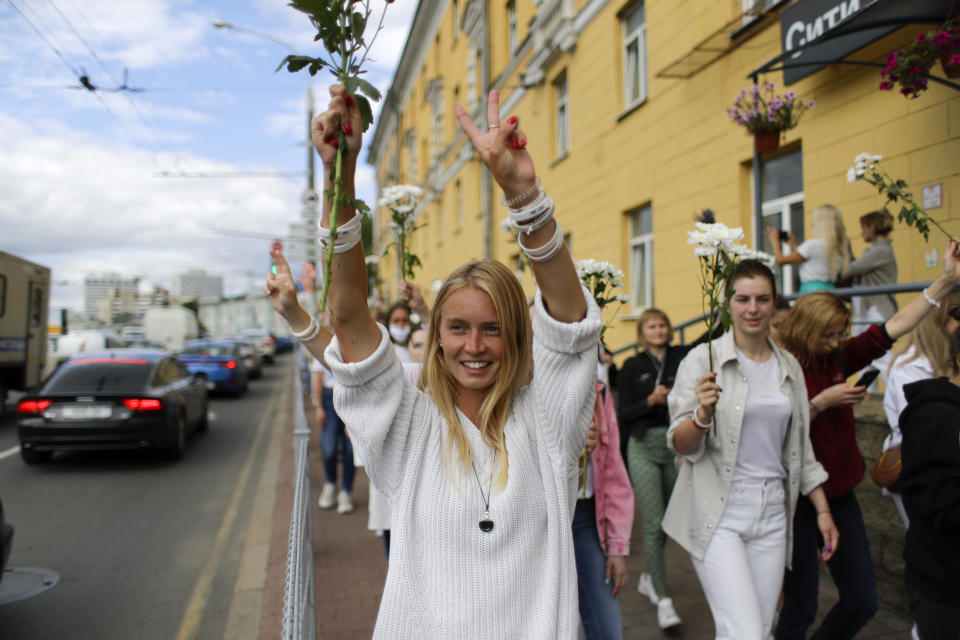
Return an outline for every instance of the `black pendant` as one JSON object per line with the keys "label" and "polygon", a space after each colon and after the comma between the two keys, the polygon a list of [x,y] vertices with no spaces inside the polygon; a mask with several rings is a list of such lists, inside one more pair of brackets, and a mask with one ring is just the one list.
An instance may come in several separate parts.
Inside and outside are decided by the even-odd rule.
{"label": "black pendant", "polygon": [[486,518],[479,521],[479,526],[480,530],[486,533],[491,531],[494,527],[494,523],[490,518]]}

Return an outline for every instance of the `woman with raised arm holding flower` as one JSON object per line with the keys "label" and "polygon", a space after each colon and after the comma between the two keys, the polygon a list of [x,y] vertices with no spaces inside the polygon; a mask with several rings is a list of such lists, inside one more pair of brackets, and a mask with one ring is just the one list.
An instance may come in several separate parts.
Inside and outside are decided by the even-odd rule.
{"label": "woman with raised arm holding flower", "polygon": [[[334,243],[329,305],[336,335],[325,355],[337,379],[335,406],[344,420],[373,483],[391,500],[392,534],[390,562],[374,638],[557,638],[573,640],[577,632],[577,580],[571,531],[578,476],[578,459],[593,415],[600,313],[590,295],[582,288],[553,213],[553,203],[540,186],[515,116],[500,121],[498,91],[490,92],[486,125],[480,131],[458,105],[454,115],[503,192],[513,222],[520,231],[520,246],[531,259],[539,287],[532,329],[522,286],[509,268],[493,260],[470,261],[452,272],[439,291],[431,313],[425,357],[418,385],[407,383],[385,329],[374,322],[367,307],[367,279],[357,217],[348,205],[335,238],[329,239],[327,205],[323,213],[320,240]],[[329,110],[314,119],[313,141],[327,169],[341,152],[348,203],[353,195],[353,176],[361,144],[360,115],[342,86],[333,86]],[[292,300],[275,300],[294,333],[308,337],[312,318]],[[346,135],[346,150],[331,144],[342,130]]]}
{"label": "woman with raised arm holding flower", "polygon": [[[726,280],[726,301],[733,328],[715,341],[695,347],[680,364],[668,401],[671,424],[666,434],[667,446],[681,457],[678,477],[662,522],[663,530],[688,551],[713,615],[717,639],[762,640],[769,638],[784,571],[791,558],[792,518],[800,493],[808,494],[822,515],[817,524],[826,541],[821,557],[828,559],[837,547],[837,535],[822,487],[828,475],[815,458],[809,436],[809,420],[803,374],[796,358],[770,341],[768,331],[776,300],[775,279],[770,269],[758,260],[746,259],[735,264]],[[715,354],[712,364],[707,350],[711,347]]]}

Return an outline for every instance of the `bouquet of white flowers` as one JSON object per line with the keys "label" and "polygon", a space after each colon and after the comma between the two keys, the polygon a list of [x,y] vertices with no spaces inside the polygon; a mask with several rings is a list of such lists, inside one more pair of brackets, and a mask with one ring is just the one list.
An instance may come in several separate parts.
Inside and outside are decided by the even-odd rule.
{"label": "bouquet of white flowers", "polygon": [[423,194],[422,188],[412,185],[391,185],[382,191],[378,204],[387,207],[391,213],[391,218],[388,224],[393,233],[393,240],[384,248],[383,256],[393,247],[397,248],[398,256],[402,278],[411,280],[415,277],[414,268],[422,266],[419,257],[409,250],[412,233],[426,225],[417,223],[419,217],[417,206]]}
{"label": "bouquet of white flowers", "polygon": [[599,340],[606,347],[604,339],[605,332],[611,325],[613,318],[622,306],[628,299],[626,295],[613,293],[613,289],[624,287],[621,279],[624,275],[622,271],[614,265],[608,262],[587,259],[576,261],[576,269],[579,278],[591,293],[601,311],[609,304],[619,303],[610,319],[604,323],[601,329]]}

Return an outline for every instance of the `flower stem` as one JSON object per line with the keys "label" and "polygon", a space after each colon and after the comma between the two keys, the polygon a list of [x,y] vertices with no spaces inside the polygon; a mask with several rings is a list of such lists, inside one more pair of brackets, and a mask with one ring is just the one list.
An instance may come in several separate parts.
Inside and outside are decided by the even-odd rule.
{"label": "flower stem", "polygon": [[325,311],[329,284],[332,278],[331,271],[337,227],[337,215],[342,205],[342,170],[343,154],[346,150],[347,141],[344,133],[340,131],[334,170],[334,191],[333,200],[329,217],[330,231],[330,239],[324,257],[323,286],[320,301],[320,311]]}

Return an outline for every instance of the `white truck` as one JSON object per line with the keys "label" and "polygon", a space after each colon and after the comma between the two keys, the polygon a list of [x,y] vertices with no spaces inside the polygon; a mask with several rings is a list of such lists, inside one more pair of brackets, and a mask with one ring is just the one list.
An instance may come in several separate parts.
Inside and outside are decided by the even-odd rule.
{"label": "white truck", "polygon": [[170,307],[153,307],[146,310],[143,321],[143,331],[146,338],[161,345],[166,349],[175,352],[181,351],[186,341],[198,338],[198,324],[196,316],[192,310],[178,306]]}
{"label": "white truck", "polygon": [[47,355],[47,336],[49,297],[51,280],[50,269],[11,254],[0,252],[0,412],[9,390],[29,390],[40,384]]}

